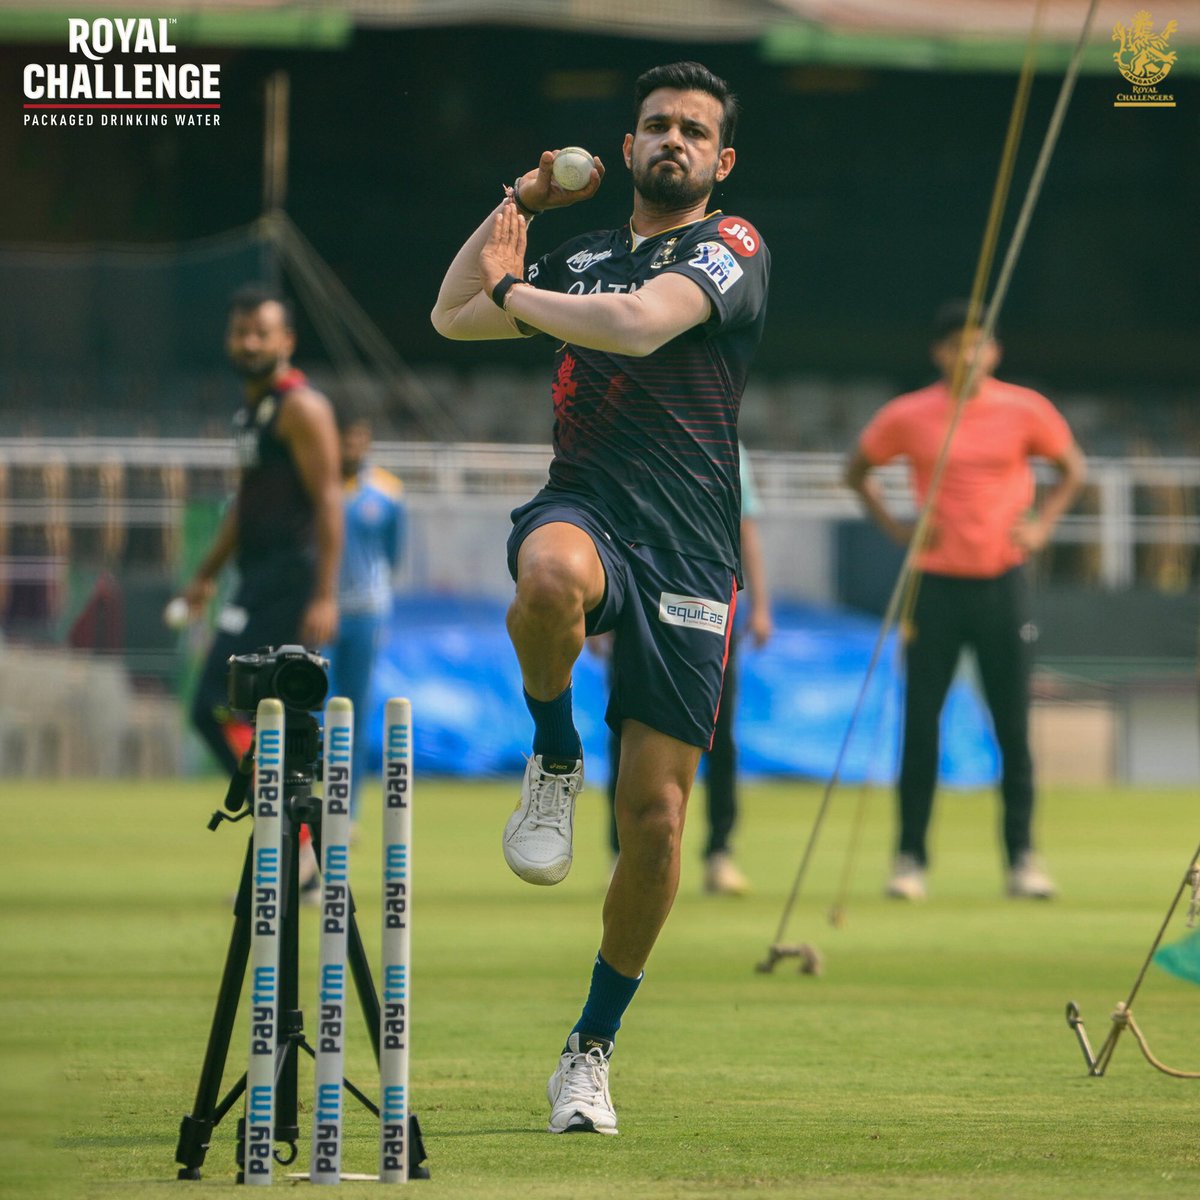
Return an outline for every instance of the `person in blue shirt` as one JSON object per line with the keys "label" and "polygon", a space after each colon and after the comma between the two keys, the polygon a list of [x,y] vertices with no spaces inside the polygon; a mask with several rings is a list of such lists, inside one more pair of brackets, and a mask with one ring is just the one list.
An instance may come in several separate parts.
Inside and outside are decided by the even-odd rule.
{"label": "person in blue shirt", "polygon": [[402,558],[405,532],[405,508],[402,482],[391,473],[366,461],[372,438],[371,424],[346,404],[337,405],[343,487],[344,539],[338,587],[339,623],[336,639],[325,648],[330,661],[330,695],[344,696],[353,702],[355,723],[351,820],[357,820],[360,788],[367,769],[367,722],[371,679],[376,656],[392,606],[392,578]]}

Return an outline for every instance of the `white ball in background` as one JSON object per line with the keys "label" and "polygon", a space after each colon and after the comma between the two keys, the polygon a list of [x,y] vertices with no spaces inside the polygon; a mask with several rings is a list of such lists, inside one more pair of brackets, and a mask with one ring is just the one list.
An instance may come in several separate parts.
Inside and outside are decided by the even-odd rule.
{"label": "white ball in background", "polygon": [[180,595],[170,600],[164,609],[162,618],[165,625],[172,630],[180,630],[187,626],[190,620],[190,610],[187,600]]}
{"label": "white ball in background", "polygon": [[583,189],[588,184],[594,165],[592,155],[583,148],[571,146],[560,150],[554,160],[552,171],[554,181],[566,191],[577,191]]}

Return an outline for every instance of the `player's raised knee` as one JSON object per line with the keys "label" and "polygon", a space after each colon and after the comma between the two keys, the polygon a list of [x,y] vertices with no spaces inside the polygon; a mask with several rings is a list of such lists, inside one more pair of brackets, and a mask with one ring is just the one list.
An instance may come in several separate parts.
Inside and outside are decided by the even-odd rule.
{"label": "player's raised knee", "polygon": [[535,550],[527,555],[522,555],[517,583],[517,603],[528,611],[548,614],[561,613],[575,615],[583,610],[587,586],[586,563],[583,556],[573,552],[548,553]]}

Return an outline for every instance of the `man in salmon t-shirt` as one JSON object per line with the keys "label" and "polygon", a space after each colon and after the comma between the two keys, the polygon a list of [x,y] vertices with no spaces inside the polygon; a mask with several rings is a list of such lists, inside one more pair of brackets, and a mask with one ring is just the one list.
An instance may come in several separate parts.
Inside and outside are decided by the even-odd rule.
{"label": "man in salmon t-shirt", "polygon": [[[890,401],[870,420],[846,466],[845,482],[859,494],[870,517],[896,542],[907,545],[914,527],[891,514],[871,470],[899,457],[907,459],[918,504],[923,507],[953,409],[951,382],[960,353],[966,367],[979,355],[975,387],[964,400],[918,562],[917,596],[906,654],[905,726],[898,793],[900,830],[888,896],[913,900],[925,898],[926,840],[937,777],[940,713],[964,645],[973,649],[1002,757],[1003,836],[1010,897],[1053,897],[1056,888],[1034,856],[1031,832],[1035,788],[1028,736],[1030,653],[1024,560],[1046,545],[1056,524],[1075,499],[1085,476],[1084,460],[1063,417],[1043,395],[993,378],[1001,354],[998,343],[967,325],[967,304],[953,301],[937,313],[931,355],[942,376],[940,382]],[[1058,478],[1036,508],[1031,458],[1047,458],[1058,471]]]}

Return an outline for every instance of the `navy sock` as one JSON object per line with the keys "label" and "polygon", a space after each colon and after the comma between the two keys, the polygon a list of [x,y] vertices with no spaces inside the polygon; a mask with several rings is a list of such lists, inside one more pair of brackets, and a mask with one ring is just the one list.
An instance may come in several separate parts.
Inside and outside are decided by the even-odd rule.
{"label": "navy sock", "polygon": [[621,1023],[621,1018],[631,1002],[642,980],[644,973],[635,978],[624,976],[613,969],[598,952],[593,969],[590,990],[580,1018],[571,1032],[591,1035],[613,1041]]}
{"label": "navy sock", "polygon": [[524,699],[535,724],[533,743],[533,754],[542,756],[545,770],[571,771],[582,754],[580,738],[573,721],[572,688],[569,684],[560,695],[551,701],[538,701],[524,691]]}

